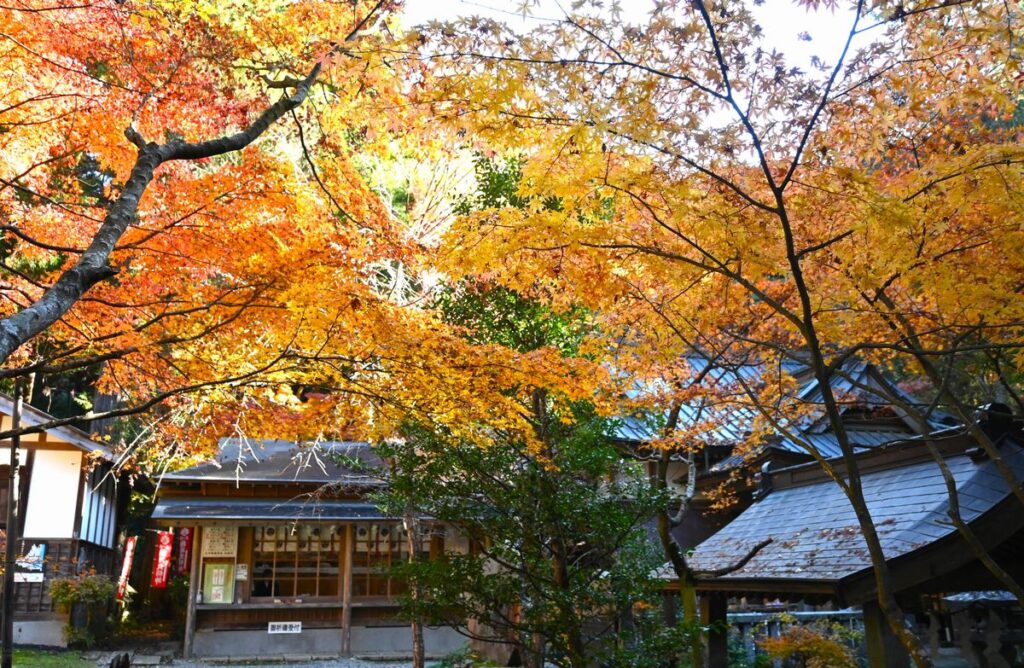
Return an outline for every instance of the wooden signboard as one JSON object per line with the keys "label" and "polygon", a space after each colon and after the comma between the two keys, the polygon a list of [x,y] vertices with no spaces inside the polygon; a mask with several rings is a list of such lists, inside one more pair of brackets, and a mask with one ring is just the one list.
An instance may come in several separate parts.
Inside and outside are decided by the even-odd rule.
{"label": "wooden signboard", "polygon": [[234,559],[237,553],[238,533],[238,527],[207,527],[203,533],[202,558],[227,558]]}

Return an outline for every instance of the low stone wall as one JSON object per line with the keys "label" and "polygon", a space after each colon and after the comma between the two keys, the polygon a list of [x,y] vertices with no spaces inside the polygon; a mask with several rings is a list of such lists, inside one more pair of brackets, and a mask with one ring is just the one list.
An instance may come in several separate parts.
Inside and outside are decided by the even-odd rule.
{"label": "low stone wall", "polygon": [[[392,627],[353,627],[351,631],[351,650],[353,655],[367,655],[410,656],[412,648],[411,629],[407,626],[396,626]],[[424,639],[425,651],[428,656],[443,656],[461,648],[468,642],[466,638],[454,630],[446,627],[426,627],[424,631]]]}
{"label": "low stone wall", "polygon": [[67,644],[63,630],[67,619],[61,618],[41,620],[14,620],[13,641],[15,645],[27,645],[66,648]]}
{"label": "low stone wall", "polygon": [[[307,629],[295,634],[270,634],[262,630],[245,629],[197,630],[194,641],[194,654],[198,657],[266,657],[339,656],[341,652],[342,631],[340,627]],[[352,655],[410,656],[412,647],[410,627],[398,626],[351,627],[351,651]],[[427,655],[441,656],[461,648],[466,642],[465,638],[452,629],[441,627],[424,629],[424,639]]]}

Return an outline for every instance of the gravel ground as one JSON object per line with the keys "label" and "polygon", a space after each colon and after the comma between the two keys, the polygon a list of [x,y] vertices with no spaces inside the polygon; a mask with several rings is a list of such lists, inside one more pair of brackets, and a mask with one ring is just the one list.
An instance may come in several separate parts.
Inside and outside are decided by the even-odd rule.
{"label": "gravel ground", "polygon": [[[269,657],[265,660],[215,661],[172,659],[166,656],[161,657],[153,655],[135,655],[143,661],[133,662],[133,666],[153,666],[153,668],[233,668],[237,666],[259,666],[263,668],[411,668],[412,663],[402,661],[370,660],[351,658],[341,658],[298,660],[292,661]],[[106,668],[115,654],[110,652],[90,653],[89,659],[95,659],[98,668]],[[427,666],[437,665],[435,661],[428,661]],[[150,662],[160,661],[159,665]]]}
{"label": "gravel ground", "polygon": [[264,662],[260,663],[242,663],[202,662],[177,660],[170,664],[162,664],[179,668],[224,668],[232,666],[262,666],[266,668],[410,668],[412,664],[407,662],[390,662],[364,661],[356,659],[339,658],[327,660],[316,660],[307,662],[293,663]]}

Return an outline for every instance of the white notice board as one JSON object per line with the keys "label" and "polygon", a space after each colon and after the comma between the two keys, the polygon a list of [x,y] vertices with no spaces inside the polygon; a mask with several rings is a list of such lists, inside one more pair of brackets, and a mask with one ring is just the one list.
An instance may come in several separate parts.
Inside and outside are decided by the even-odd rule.
{"label": "white notice board", "polygon": [[288,622],[272,622],[268,622],[268,634],[302,633],[302,621]]}
{"label": "white notice board", "polygon": [[205,527],[202,534],[202,558],[226,558],[235,559],[237,551],[238,527]]}

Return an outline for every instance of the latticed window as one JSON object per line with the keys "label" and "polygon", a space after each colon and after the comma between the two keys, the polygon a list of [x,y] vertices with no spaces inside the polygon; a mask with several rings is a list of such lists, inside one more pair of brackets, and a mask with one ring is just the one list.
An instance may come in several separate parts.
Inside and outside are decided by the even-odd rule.
{"label": "latticed window", "polygon": [[[354,543],[352,596],[357,597],[393,597],[403,592],[406,586],[400,579],[388,577],[387,571],[394,564],[408,560],[408,541],[406,531],[401,523],[358,524],[354,528]],[[417,559],[429,559],[430,541],[429,531],[421,531],[416,539]]]}
{"label": "latticed window", "polygon": [[311,525],[273,525],[255,528],[252,582],[252,596],[260,598],[292,597],[305,598],[327,597],[338,598],[340,590],[340,554],[344,539],[343,527]]}

